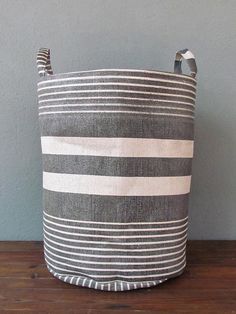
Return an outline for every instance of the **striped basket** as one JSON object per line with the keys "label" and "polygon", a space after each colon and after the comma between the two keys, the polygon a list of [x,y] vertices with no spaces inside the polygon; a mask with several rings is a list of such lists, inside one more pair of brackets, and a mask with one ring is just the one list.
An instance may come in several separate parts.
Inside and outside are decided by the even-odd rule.
{"label": "striped basket", "polygon": [[[39,49],[37,63],[40,79],[38,85],[39,114],[43,160],[44,216],[44,250],[47,267],[54,276],[70,284],[108,291],[121,291],[155,286],[170,278],[178,276],[183,272],[186,264],[185,256],[187,235],[188,213],[188,202],[191,179],[191,166],[193,153],[194,109],[196,90],[196,64],[193,54],[187,49],[176,52],[174,72],[166,72],[128,69],[106,69],[57,74],[53,74],[50,62],[50,49]],[[183,57],[188,62],[191,75],[182,74],[181,64]]]}

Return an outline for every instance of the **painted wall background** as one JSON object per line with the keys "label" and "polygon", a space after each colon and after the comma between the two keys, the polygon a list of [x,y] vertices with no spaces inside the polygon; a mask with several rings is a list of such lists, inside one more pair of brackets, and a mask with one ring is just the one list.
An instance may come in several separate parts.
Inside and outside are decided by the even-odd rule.
{"label": "painted wall background", "polygon": [[122,0],[118,1],[108,0],[40,0],[0,0],[0,76],[0,140],[1,144],[0,165],[0,240],[42,240],[41,163],[40,138],[37,117],[36,83],[38,78],[35,62],[37,49],[42,46],[50,47],[52,52],[52,61],[54,72],[64,72],[97,68],[141,68],[172,71],[175,51],[186,47],[192,50],[196,56],[199,71],[195,135],[195,155],[193,170],[192,192],[190,206],[190,219],[189,238],[194,239],[236,239],[236,89],[235,85],[236,77],[236,0],[197,0]]}

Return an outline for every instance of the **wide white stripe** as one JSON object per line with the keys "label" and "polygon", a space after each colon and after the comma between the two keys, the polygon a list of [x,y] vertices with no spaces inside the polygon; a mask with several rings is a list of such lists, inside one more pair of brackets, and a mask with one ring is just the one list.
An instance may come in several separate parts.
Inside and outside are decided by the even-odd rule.
{"label": "wide white stripe", "polygon": [[69,242],[80,243],[86,243],[91,245],[93,244],[97,244],[112,245],[116,246],[117,245],[124,246],[141,245],[139,246],[148,245],[155,245],[169,243],[173,243],[181,241],[184,239],[186,239],[187,235],[186,234],[182,237],[173,239],[171,240],[167,240],[142,242],[138,242],[137,240],[134,242],[118,242],[102,241],[86,240],[78,239],[80,240],[69,238],[67,238],[62,236],[58,236],[54,234],[50,233],[44,228],[44,233],[45,233],[54,238]]}
{"label": "wide white stripe", "polygon": [[185,217],[181,219],[175,220],[160,221],[156,221],[144,222],[145,221],[139,222],[130,222],[126,223],[120,222],[110,222],[92,221],[80,220],[64,218],[59,217],[48,214],[46,211],[43,211],[43,214],[51,218],[61,221],[73,222],[78,223],[92,224],[109,225],[117,225],[119,226],[124,225],[122,226],[129,225],[138,225],[136,226],[143,225],[151,225],[166,224],[179,223],[187,220],[188,218],[188,216]]}
{"label": "wide white stripe", "polygon": [[[89,99],[90,100],[105,100],[109,99],[124,100],[124,101],[129,100],[135,100],[142,101],[150,103],[152,102],[159,103],[157,102],[162,103],[164,102],[169,103],[183,104],[194,107],[196,106],[190,102],[183,101],[167,100],[152,99],[148,98],[128,97],[107,96],[101,97],[103,96],[91,96],[93,97],[89,97]],[[88,97],[67,97],[63,98],[56,98],[39,100],[38,103],[41,104],[39,103],[57,102],[64,101],[83,100],[88,100],[88,98]]]}
{"label": "wide white stripe", "polygon": [[127,138],[83,137],[67,137],[43,136],[41,138],[42,154],[69,155],[97,156],[118,157],[145,157],[168,158],[192,158],[193,156],[194,141],[192,140],[155,139],[150,138]]}
{"label": "wide white stripe", "polygon": [[[155,252],[160,251],[177,249],[177,248],[181,247],[186,244],[187,240],[187,236],[183,236],[183,242],[180,244],[173,246],[167,247],[169,246],[165,246],[158,248],[132,249],[134,248],[124,249],[107,248],[101,247],[102,248],[87,246],[89,247],[81,247],[69,245],[49,239],[46,235],[47,234],[48,234],[53,237],[53,235],[47,232],[45,232],[44,237],[47,241],[63,248],[70,248],[85,251],[90,251],[94,252],[99,251],[100,253],[105,251],[106,252],[115,252],[113,251],[120,252],[129,252],[127,253],[136,252]],[[132,256],[132,258],[142,258],[142,256]],[[173,255],[177,253],[173,252],[172,253],[168,253],[168,255],[171,254]],[[105,257],[108,255],[100,255]],[[148,256],[152,257],[155,255],[150,255]],[[120,257],[117,254],[116,257]],[[180,241],[180,240],[181,239],[177,240]]]}
{"label": "wide white stripe", "polygon": [[[193,81],[193,83],[196,83],[196,79],[190,76],[184,74],[180,74],[169,72],[160,71],[148,70],[128,69],[97,69],[97,70],[77,71],[72,72],[62,73],[59,75],[67,74],[65,75],[74,74],[87,73],[106,72],[114,72],[112,71],[119,72],[125,72],[136,73],[141,72],[139,73],[159,74],[169,76],[178,77],[186,79]],[[80,79],[83,77],[79,76],[78,77],[74,77],[64,78],[55,79],[51,78],[50,80],[46,80],[39,83],[44,83],[54,81],[52,82],[74,79]],[[91,78],[102,77],[101,75],[97,75],[97,76],[93,74],[94,75],[90,76]],[[117,75],[112,75],[117,78],[121,77],[123,76]],[[144,79],[147,77],[144,77],[138,76],[139,79]],[[104,78],[108,77],[108,75],[105,75]],[[87,79],[89,77],[83,76]],[[174,82],[176,81],[171,80],[169,81]],[[130,76],[131,77],[129,78],[133,78],[133,76]],[[177,81],[176,82],[180,83],[181,82]],[[124,77],[130,77],[126,76]],[[159,80],[158,77],[157,80]]]}
{"label": "wide white stripe", "polygon": [[[109,272],[115,271],[124,272],[139,272],[158,271],[165,270],[177,267],[181,265],[185,260],[185,254],[181,256],[183,259],[182,261],[176,264],[170,266],[164,267],[159,267],[140,269],[134,269],[130,268],[127,270],[128,269],[116,268],[110,268],[112,269],[106,268],[102,268],[94,267],[96,268],[89,267],[77,266],[67,263],[61,262],[52,258],[53,257],[49,257],[45,251],[46,251],[52,255],[58,257],[56,258],[61,257],[55,254],[54,254],[46,249],[44,252],[45,256],[50,260],[57,263],[58,264],[67,266],[72,268],[86,270],[94,271]],[[68,258],[63,258],[66,259]]]}
{"label": "wide white stripe", "polygon": [[39,98],[47,96],[59,95],[66,94],[72,94],[91,93],[120,93],[137,94],[156,95],[160,96],[171,97],[185,98],[190,99],[195,101],[195,97],[188,96],[179,94],[173,94],[154,92],[142,91],[132,90],[112,89],[93,89],[88,90],[76,90],[68,91],[54,92],[39,94],[38,96]]}
{"label": "wide white stripe", "polygon": [[162,89],[180,91],[187,92],[195,96],[197,94],[196,93],[188,89],[172,87],[154,85],[146,84],[125,83],[117,82],[98,82],[94,83],[90,82],[92,83],[80,83],[72,84],[58,85],[46,86],[38,88],[38,92],[42,91],[43,90],[55,89],[58,88],[58,89],[63,88],[73,87],[92,86],[130,86],[141,87],[157,89]]}
{"label": "wide white stripe", "polygon": [[[174,271],[160,274],[142,275],[100,275],[93,275],[94,278],[112,278],[114,277],[123,279],[124,278],[144,278],[143,282],[144,282],[146,278],[157,277],[167,276],[170,275],[175,274],[179,272],[183,269],[185,268],[186,264],[185,262],[184,265]],[[79,272],[81,271],[71,270],[71,271],[67,269],[59,267],[55,265],[54,265],[50,262],[49,262],[46,257],[46,261],[49,266],[56,269],[70,273],[77,274],[79,274],[85,276],[91,277],[91,275],[89,274]],[[116,284],[118,280],[117,279],[115,280],[109,281],[110,283],[113,282]],[[136,282],[142,285],[144,283]],[[105,282],[103,281],[103,283],[107,283]],[[97,282],[96,282],[97,284],[99,283]]]}
{"label": "wide white stripe", "polygon": [[41,112],[40,111],[39,116],[42,115],[61,114],[67,114],[78,113],[82,114],[87,113],[97,113],[95,114],[108,113],[112,114],[115,113],[129,114],[144,115],[150,115],[165,116],[169,116],[182,117],[187,118],[194,119],[192,115],[183,115],[179,114],[163,113],[145,112],[128,111],[108,110],[85,110],[75,111],[71,110],[69,111],[57,111]]}
{"label": "wide white stripe", "polygon": [[[130,255],[105,255],[93,254],[77,253],[73,251],[70,250],[68,251],[56,248],[56,247],[50,245],[48,242],[53,242],[45,236],[46,241],[44,241],[44,244],[50,248],[56,251],[63,253],[68,254],[71,256],[73,255],[78,256],[107,259],[105,258],[114,259],[118,259],[116,258],[125,259],[129,259],[127,258],[134,259],[142,259],[159,258],[163,257],[176,255],[184,251],[185,251],[186,247],[185,245],[182,249],[175,252],[173,252],[165,254],[145,255],[146,256],[140,255],[136,256]],[[173,261],[168,259],[168,262]],[[115,261],[113,264],[117,264]],[[162,263],[163,263],[163,261],[159,262]],[[80,262],[84,262],[86,261],[82,261]],[[166,263],[167,261],[167,260],[165,261]],[[95,264],[97,263],[95,262],[94,262]],[[106,262],[103,263],[106,264]],[[152,263],[155,264],[155,262]]]}
{"label": "wide white stripe", "polygon": [[158,109],[173,110],[193,112],[195,111],[192,109],[183,108],[166,106],[152,105],[139,105],[133,104],[113,103],[93,103],[87,104],[89,103],[78,104],[74,104],[76,103],[71,104],[67,103],[68,104],[51,105],[41,106],[40,105],[38,109],[41,110],[47,108],[54,108],[77,107],[118,107],[144,108],[142,109],[149,108]]}
{"label": "wide white stripe", "polygon": [[151,196],[178,195],[190,193],[191,176],[157,177],[123,177],[101,176],[59,173],[43,172],[43,185],[44,189],[57,192],[70,193],[76,193],[92,195],[102,195],[125,196]]}
{"label": "wide white stripe", "polygon": [[122,229],[117,229],[111,228],[113,229],[105,228],[101,228],[87,227],[77,226],[73,226],[66,224],[62,224],[54,222],[49,220],[44,217],[44,221],[45,221],[49,224],[50,224],[64,228],[71,229],[87,230],[92,231],[114,232],[124,232],[122,233],[129,232],[145,232],[162,231],[179,229],[184,227],[189,223],[187,222],[186,222],[183,224],[176,226],[172,227],[168,227],[160,228],[161,227],[155,228],[144,228],[140,229],[135,228],[131,229],[132,228],[127,229],[121,228]]}
{"label": "wide white stripe", "polygon": [[[90,234],[86,234],[73,232],[69,232],[65,231],[55,228],[49,227],[44,221],[44,226],[48,229],[59,233],[64,234],[75,236],[85,237],[90,238],[88,237],[97,238],[109,238],[114,239],[114,235],[103,235],[93,234],[95,235]],[[187,232],[187,228],[185,228],[185,229],[179,232],[166,234],[156,234],[142,235],[141,237],[144,238],[151,238],[168,237],[172,237],[183,234],[183,233]],[[136,239],[134,238],[140,239],[140,236],[141,235],[131,235],[129,236],[125,235],[120,236],[116,235],[115,238],[122,239]]]}

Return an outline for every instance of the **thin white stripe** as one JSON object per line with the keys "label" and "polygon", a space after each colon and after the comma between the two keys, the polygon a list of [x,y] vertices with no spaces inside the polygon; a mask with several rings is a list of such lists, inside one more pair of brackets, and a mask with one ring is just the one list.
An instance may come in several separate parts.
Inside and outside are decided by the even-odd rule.
{"label": "thin white stripe", "polygon": [[76,285],[80,284],[79,283],[80,277],[78,277],[76,281]]}
{"label": "thin white stripe", "polygon": [[108,285],[108,291],[110,291],[110,282]]}
{"label": "thin white stripe", "polygon": [[38,101],[39,105],[40,103],[55,102],[65,101],[74,100],[88,100],[94,99],[92,100],[103,99],[108,99],[131,100],[135,100],[151,102],[157,102],[163,103],[161,102],[171,103],[184,104],[190,106],[195,107],[195,105],[189,102],[182,101],[166,100],[153,99],[145,98],[130,97],[126,97],[108,96],[109,97],[103,96],[105,97],[99,96],[94,96],[92,97],[72,97],[60,98],[56,98],[41,100]]}
{"label": "thin white stripe", "polygon": [[61,173],[43,172],[43,185],[44,189],[57,192],[86,194],[91,195],[103,195],[126,196],[141,196],[180,195],[190,193],[191,176],[155,177],[120,177],[91,175],[69,174]]}
{"label": "thin white stripe", "polygon": [[141,225],[148,224],[146,225],[155,224],[166,224],[177,223],[182,222],[188,219],[188,216],[184,217],[183,219],[168,221],[162,221],[154,222],[156,221],[146,222],[132,222],[128,223],[116,222],[110,222],[92,221],[76,220],[64,218],[54,216],[49,214],[44,211],[44,215],[48,216],[48,217],[62,221],[72,222],[89,224],[114,225]]}
{"label": "thin white stripe", "polygon": [[[175,252],[164,254],[155,255],[137,256],[128,255],[124,256],[114,255],[100,255],[92,254],[76,253],[71,251],[67,251],[56,248],[48,244],[46,240],[45,242],[46,246],[56,251],[67,254],[72,255],[80,256],[89,257],[108,259],[109,258],[114,259],[118,258],[129,259],[127,258],[133,259],[131,258],[138,259],[144,259],[155,258],[159,258],[163,257],[176,255],[184,251],[185,251],[186,246],[185,246],[180,250]],[[152,262],[140,263],[143,264],[155,264],[169,262],[179,259],[179,256],[178,258],[167,260],[159,262]],[[123,265],[128,263],[118,263],[116,262],[112,263],[100,262],[102,263],[95,261],[97,262],[92,262],[90,263],[105,264],[118,264]],[[141,264],[139,263],[130,263],[133,264]],[[81,263],[86,262],[82,260]]]}
{"label": "thin white stripe", "polygon": [[[98,238],[110,238],[114,239],[114,235],[101,235],[95,234],[95,235],[71,232],[64,231],[54,228],[47,226],[47,224],[43,223],[43,224],[47,229],[63,234],[72,235],[74,236]],[[185,228],[185,229],[179,232],[166,234],[158,234],[146,235],[142,235],[142,238],[152,238],[167,237],[171,237],[185,233],[187,230],[187,228]],[[116,235],[115,238],[118,239],[131,239],[140,238],[140,235],[120,236]]]}
{"label": "thin white stripe", "polygon": [[[196,90],[196,88],[194,84],[183,82],[178,81],[174,80],[169,80],[157,78],[147,77],[131,76],[111,75],[99,75],[95,76],[76,77],[72,77],[61,79],[55,79],[43,81],[38,83],[38,86],[43,85],[49,83],[49,84],[58,82],[69,81],[78,81],[88,80],[103,79],[125,79],[130,80],[147,81],[160,82],[171,83],[176,84],[189,86]],[[49,58],[44,59],[47,61],[48,59]]]}
{"label": "thin white stripe", "polygon": [[132,90],[112,89],[93,89],[88,90],[64,91],[59,92],[55,92],[39,94],[38,96],[39,98],[49,96],[55,95],[70,94],[92,93],[119,93],[138,94],[155,95],[169,97],[185,98],[190,99],[195,101],[195,97],[188,96],[184,95],[176,94],[170,94],[166,93],[152,92],[142,91]]}
{"label": "thin white stripe", "polygon": [[66,103],[68,104],[55,105],[39,106],[39,108],[37,109],[41,110],[47,108],[51,108],[70,107],[94,107],[104,107],[108,106],[115,107],[125,107],[144,108],[164,109],[167,110],[175,110],[192,112],[193,114],[194,110],[185,108],[173,107],[164,106],[154,105],[143,105],[115,103],[93,103],[87,104],[89,103],[77,104],[70,104]]}
{"label": "thin white stripe", "polygon": [[138,242],[138,241],[126,243],[122,242],[117,242],[101,241],[92,241],[84,240],[70,239],[52,234],[45,230],[45,228],[44,227],[44,232],[48,234],[49,236],[66,241],[80,243],[100,244],[111,245],[121,245],[125,246],[134,245],[151,245],[169,243],[178,242],[186,238],[186,235],[180,238],[172,240],[159,241],[145,242]]}
{"label": "thin white stripe", "polygon": [[[84,247],[72,246],[64,244],[65,243],[60,243],[48,238],[45,234],[44,237],[47,241],[55,244],[64,248],[70,248],[89,251],[100,251],[98,252],[106,251],[115,252],[113,251],[126,252],[152,252],[168,250],[176,249],[184,245],[186,242],[187,241],[186,236],[184,238],[182,243],[178,245],[170,247],[164,247],[153,249],[148,248],[144,249],[119,249],[109,248],[111,249],[106,248],[102,248]],[[143,256],[131,256],[129,257],[136,258],[143,258]],[[106,257],[109,255],[100,255],[101,257]],[[174,252],[172,253],[169,254],[172,255],[177,254]],[[148,255],[151,257],[156,256],[154,255]],[[114,257],[123,257],[118,255]],[[96,255],[98,258],[99,256],[99,255]],[[92,255],[90,256],[94,256],[94,255]],[[114,256],[113,254],[112,258]]]}
{"label": "thin white stripe", "polygon": [[139,84],[131,83],[111,82],[98,82],[94,83],[90,82],[92,83],[81,83],[73,84],[59,85],[47,86],[39,88],[38,87],[38,92],[42,91],[43,90],[53,89],[60,88],[74,87],[89,86],[130,86],[150,88],[157,89],[176,90],[178,91],[187,92],[195,96],[197,94],[196,93],[188,89],[172,87],[162,86],[147,84]]}
{"label": "thin white stripe", "polygon": [[49,220],[44,217],[44,221],[45,221],[50,224],[65,228],[72,229],[88,230],[92,231],[117,232],[150,232],[155,231],[172,230],[179,229],[185,227],[188,223],[189,222],[185,222],[184,224],[178,226],[172,227],[160,228],[154,228],[136,229],[119,229],[97,228],[93,228],[78,226],[71,226],[69,225],[56,223]]}
{"label": "thin white stripe", "polygon": [[123,283],[121,281],[120,286],[121,291],[123,291]]}
{"label": "thin white stripe", "polygon": [[[100,72],[114,72],[112,71],[119,72],[132,72],[136,73],[140,72],[141,73],[158,74],[162,75],[178,77],[188,79],[196,83],[196,79],[190,76],[182,74],[179,74],[162,71],[135,69],[99,69],[95,70],[79,71],[78,71],[63,73],[58,74],[61,75],[66,74],[64,75],[77,74],[89,73]],[[63,80],[76,79],[79,77],[72,77],[74,78],[69,78],[53,79],[49,80],[54,82],[56,81]],[[44,81],[40,83],[44,83],[49,81]],[[98,77],[93,75],[92,77]],[[119,77],[117,74],[115,77]],[[97,76],[101,77],[100,75]],[[142,78],[144,77],[139,77]]]}
{"label": "thin white stripe", "polygon": [[85,278],[82,283],[82,286],[84,286],[87,279],[88,278]]}
{"label": "thin white stripe", "polygon": [[72,276],[70,282],[70,284],[72,284],[74,277],[75,276]]}
{"label": "thin white stripe", "polygon": [[88,288],[89,287],[90,288],[92,284],[93,280],[91,279],[89,282]]}
{"label": "thin white stripe", "polygon": [[117,291],[117,283],[115,281],[114,286],[114,290]]}
{"label": "thin white stripe", "polygon": [[[105,280],[100,281],[96,281],[99,283],[102,284],[106,284],[110,285],[118,281],[125,280],[123,279],[119,279],[121,280],[114,279],[116,280],[103,281]],[[130,284],[137,284],[141,286],[142,286],[143,283],[149,282],[149,280],[145,280],[146,275],[142,280],[141,282],[139,281],[129,281]],[[47,266],[47,267],[51,273],[60,275],[53,270],[49,268],[50,262],[49,262]],[[159,284],[160,283],[167,280],[169,278],[164,278],[166,279],[158,279]],[[65,271],[69,273],[71,272],[73,272],[67,269],[63,269],[61,270]],[[65,274],[61,274],[61,276],[65,276]],[[88,276],[87,274],[83,274],[84,276]],[[68,274],[68,276],[71,276],[71,274]],[[95,281],[96,280],[90,279],[93,281]],[[53,266],[53,267],[58,269],[58,268]],[[153,276],[151,277],[157,277],[155,276],[151,275]],[[181,269],[177,271],[177,272],[181,270]],[[165,275],[166,274],[162,275],[165,276]],[[160,277],[159,275],[158,277]]]}
{"label": "thin white stripe", "polygon": [[[176,264],[170,266],[164,267],[149,268],[141,269],[133,269],[129,268],[128,270],[126,269],[122,269],[116,268],[118,269],[110,268],[112,269],[105,268],[107,269],[100,268],[96,268],[84,267],[72,265],[68,263],[61,262],[50,257],[45,253],[46,257],[47,258],[53,262],[57,263],[58,264],[67,266],[72,268],[86,270],[94,271],[109,272],[115,271],[124,272],[142,272],[155,271],[159,271],[173,268],[177,267],[182,264],[185,260],[185,258],[180,262]],[[50,254],[55,255],[50,252],[49,252]],[[104,276],[103,276],[101,277],[106,277]]]}
{"label": "thin white stripe", "polygon": [[146,157],[169,158],[193,158],[194,141],[192,140],[155,139],[141,138],[122,138],[114,137],[116,138],[96,137],[67,137],[43,136],[41,138],[42,154],[69,155],[97,156],[116,157]]}
{"label": "thin white stripe", "polygon": [[98,282],[96,282],[95,285],[95,289],[97,289]]}
{"label": "thin white stripe", "polygon": [[41,112],[40,111],[39,116],[42,115],[61,114],[67,114],[78,113],[82,114],[87,113],[94,113],[98,114],[105,113],[120,113],[127,114],[146,115],[151,115],[166,116],[170,116],[181,117],[193,119],[195,118],[191,115],[183,115],[179,114],[163,113],[145,112],[128,111],[108,110],[85,110],[75,111],[69,110],[71,111],[57,111]]}
{"label": "thin white stripe", "polygon": [[67,280],[69,276],[67,276],[64,278],[64,282],[67,282]]}
{"label": "thin white stripe", "polygon": [[[107,281],[101,280],[103,281],[97,281],[99,285],[100,284],[108,284],[108,285],[116,282],[120,282],[124,279],[119,279],[121,280],[111,280]],[[141,284],[141,282],[139,281],[129,281],[130,284]],[[59,276],[59,273],[57,273],[51,269],[50,270],[49,265],[47,265],[48,268],[51,273],[58,274]],[[169,278],[164,278],[166,279],[158,280],[158,282],[162,282],[167,280]],[[145,277],[142,281],[143,283],[148,282],[151,280],[145,280]],[[68,269],[64,271],[69,272],[71,272]],[[60,274],[62,275],[60,276],[66,276],[64,275],[66,274]],[[67,274],[66,275],[70,276],[71,276],[71,274]],[[84,274],[84,276],[87,276],[87,274]],[[96,281],[92,279],[90,279],[93,281]],[[154,282],[156,283],[155,280]]]}

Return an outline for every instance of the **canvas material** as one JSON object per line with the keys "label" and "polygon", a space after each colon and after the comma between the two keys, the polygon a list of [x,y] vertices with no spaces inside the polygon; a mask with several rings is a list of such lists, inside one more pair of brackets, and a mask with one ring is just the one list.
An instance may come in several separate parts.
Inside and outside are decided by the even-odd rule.
{"label": "canvas material", "polygon": [[[111,69],[77,72],[52,75],[49,49],[40,49],[37,61],[40,80],[38,84],[39,118],[40,122],[43,165],[44,235],[44,246],[45,258],[49,271],[56,277],[68,283],[108,291],[121,291],[154,286],[170,278],[180,275],[184,270],[186,263],[185,257],[188,219],[188,202],[190,190],[194,134],[194,114],[196,91],[196,64],[193,55],[187,50],[176,52],[175,73],[140,70],[125,70]],[[192,75],[181,75],[181,58],[187,59]]]}

